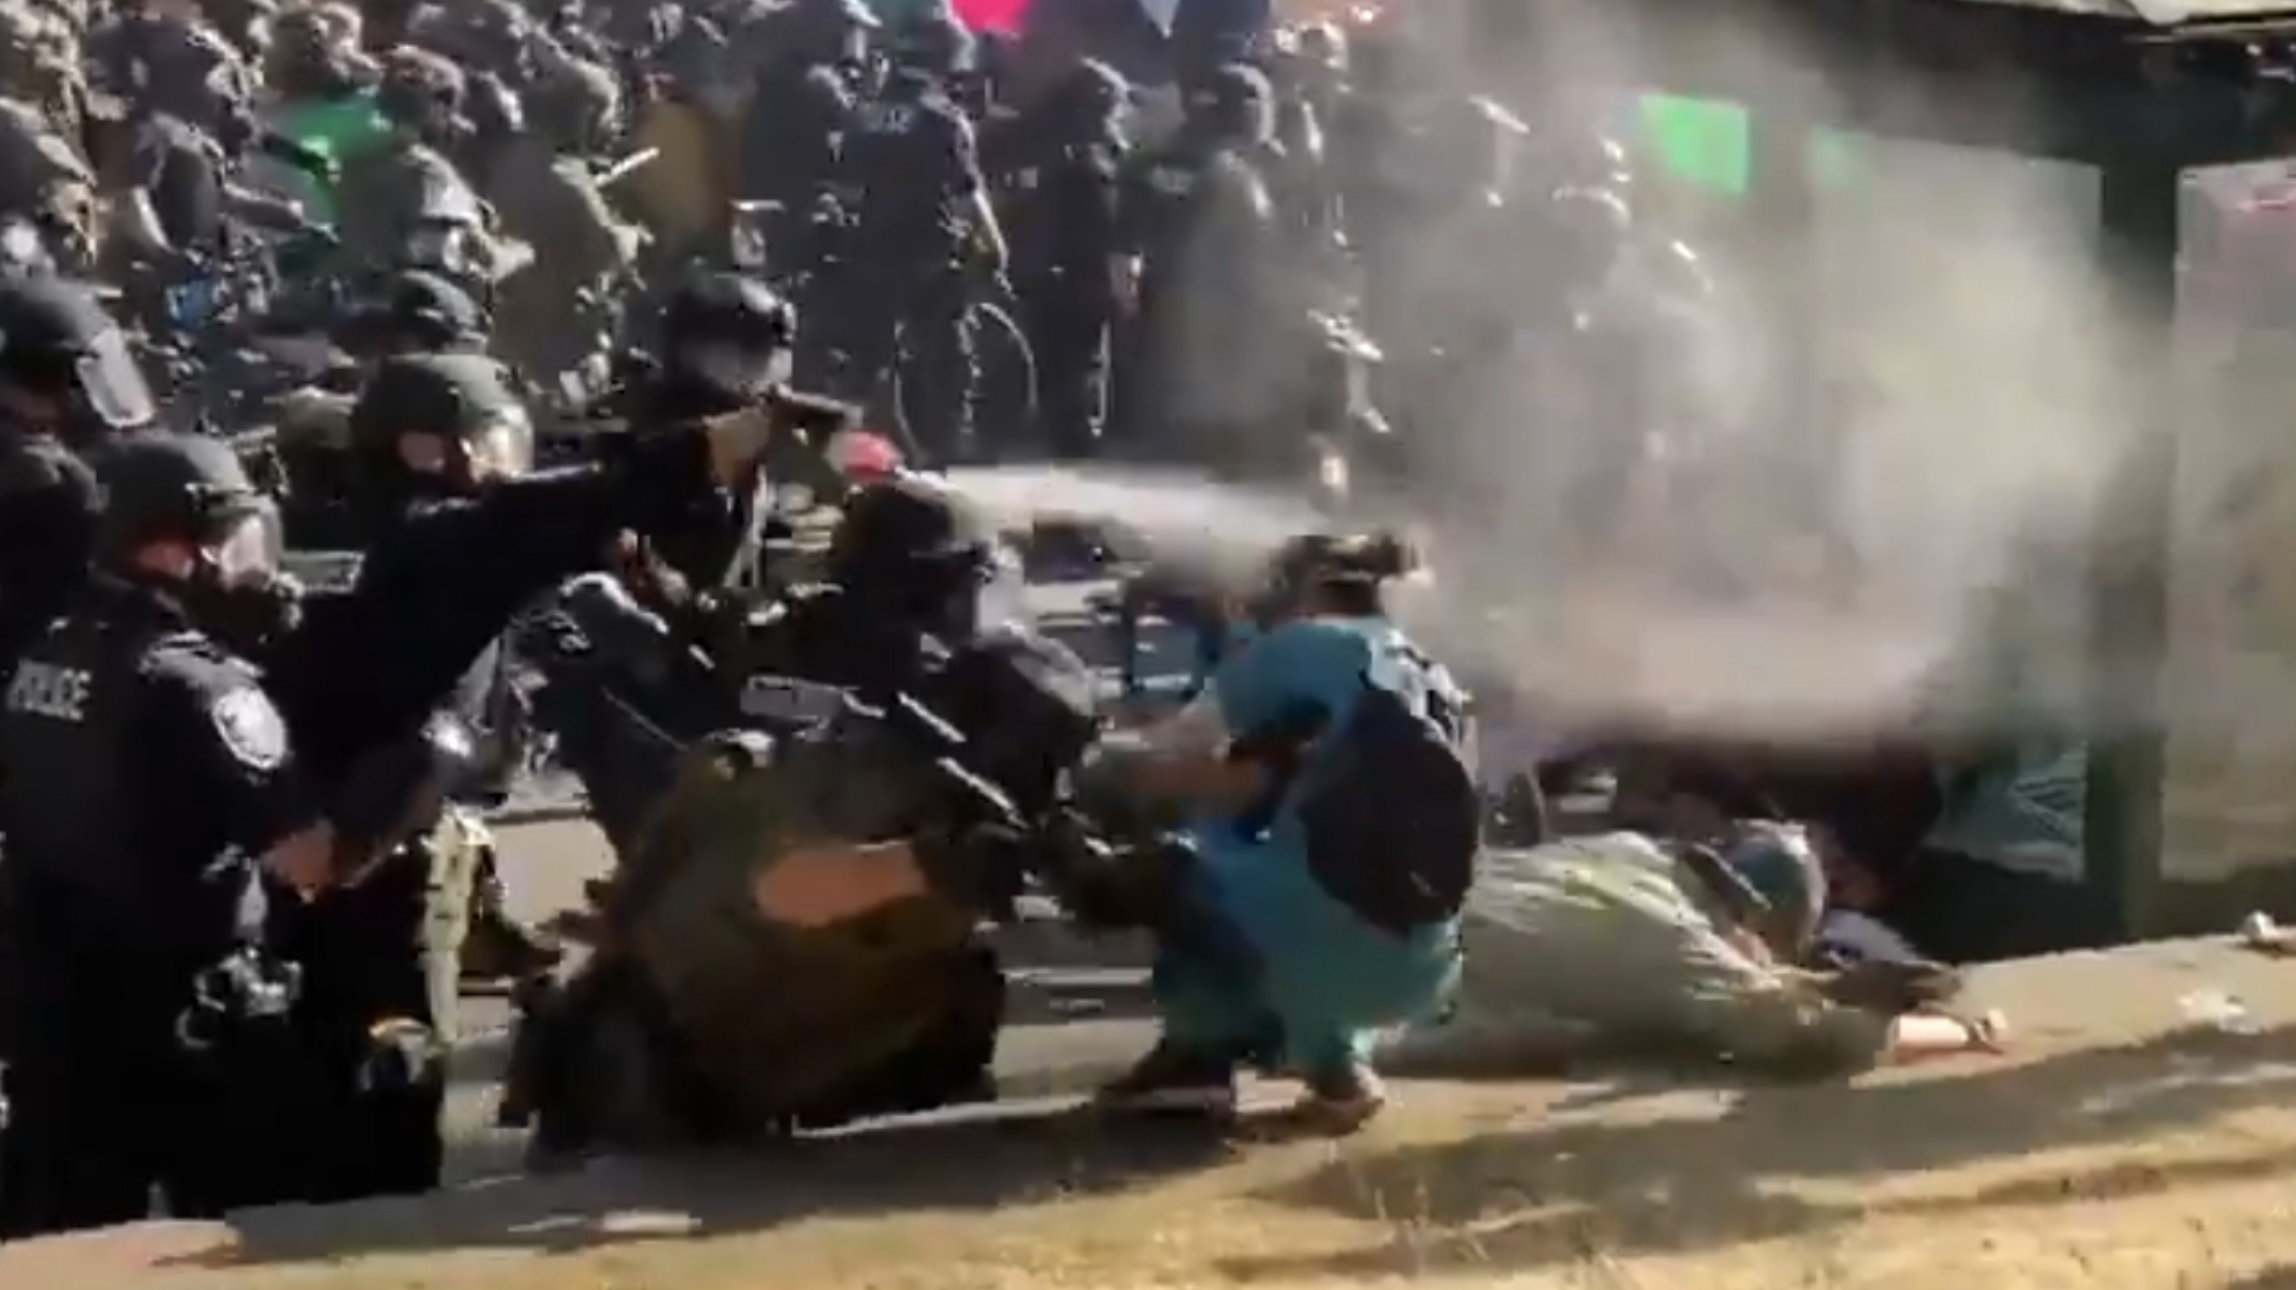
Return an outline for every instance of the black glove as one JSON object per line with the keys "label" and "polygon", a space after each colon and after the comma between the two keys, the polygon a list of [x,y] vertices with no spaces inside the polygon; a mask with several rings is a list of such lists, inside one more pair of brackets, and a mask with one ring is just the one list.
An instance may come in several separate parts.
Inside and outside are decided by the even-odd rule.
{"label": "black glove", "polygon": [[245,947],[199,972],[192,982],[192,1000],[177,1017],[177,1040],[183,1052],[197,1054],[216,1050],[250,1027],[265,1024],[283,1024],[300,995],[302,980],[301,966]]}
{"label": "black glove", "polygon": [[1911,1012],[1938,1009],[1954,1001],[1962,991],[1962,979],[1950,966],[1932,962],[1898,962],[1874,960],[1843,967],[1825,979],[1821,989],[1834,1002],[1891,1017]]}
{"label": "black glove", "polygon": [[405,825],[410,811],[427,785],[444,797],[459,791],[480,769],[479,743],[466,724],[451,715],[437,714],[412,736],[391,742],[362,759],[337,788],[326,816],[344,843],[355,850],[384,844]]}
{"label": "black glove", "polygon": [[912,851],[929,887],[945,900],[998,919],[1009,915],[1023,889],[1035,841],[1020,829],[1007,824],[988,822],[944,832],[928,831],[911,838]]}
{"label": "black glove", "polygon": [[367,1050],[356,1079],[360,1093],[383,1094],[404,1092],[439,1082],[444,1079],[446,1050],[433,1028],[408,1018],[390,1018],[369,1028]]}

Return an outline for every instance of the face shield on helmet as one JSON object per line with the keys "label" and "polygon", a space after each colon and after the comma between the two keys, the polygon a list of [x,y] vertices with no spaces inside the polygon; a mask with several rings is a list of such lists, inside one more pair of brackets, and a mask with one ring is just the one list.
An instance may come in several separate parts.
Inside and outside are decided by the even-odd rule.
{"label": "face shield on helmet", "polygon": [[512,407],[495,414],[476,430],[464,436],[462,443],[463,466],[467,479],[473,483],[521,476],[532,470],[534,458],[534,436],[532,424],[523,408]]}
{"label": "face shield on helmet", "polygon": [[278,513],[266,498],[235,499],[227,516],[220,521],[216,535],[204,547],[206,561],[212,566],[217,583],[228,588],[267,584],[277,577],[284,554],[283,532]]}
{"label": "face shield on helmet", "polygon": [[433,270],[454,276],[464,275],[472,267],[466,227],[458,222],[441,219],[427,219],[418,223],[409,234],[405,254],[407,263],[412,267]]}
{"label": "face shield on helmet", "polygon": [[105,428],[117,430],[146,425],[157,419],[156,403],[122,331],[114,326],[98,332],[73,360],[77,394],[85,409]]}
{"label": "face shield on helmet", "polygon": [[789,379],[794,356],[787,347],[760,343],[745,344],[720,340],[702,340],[679,345],[672,351],[673,366],[700,379],[712,389],[745,395],[760,395]]}

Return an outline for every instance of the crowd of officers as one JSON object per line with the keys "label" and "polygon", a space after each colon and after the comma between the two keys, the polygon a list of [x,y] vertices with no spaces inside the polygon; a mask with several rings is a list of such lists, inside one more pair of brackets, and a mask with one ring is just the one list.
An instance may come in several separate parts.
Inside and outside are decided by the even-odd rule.
{"label": "crowd of officers", "polygon": [[[1038,449],[1187,455],[1281,417],[1312,314],[1347,302],[1402,350],[1454,362],[1538,310],[1443,288],[1411,256],[1429,228],[1514,238],[1528,219],[1593,246],[1540,280],[1550,290],[1601,278],[1626,233],[1623,206],[1599,191],[1552,203],[1558,176],[1606,180],[1614,153],[1558,144],[1528,181],[1509,162],[1523,125],[1435,78],[1400,35],[1358,42],[1333,26],[1197,49],[1176,68],[1178,122],[1136,147],[1127,119],[1145,99],[1103,60],[1026,58],[933,11],[887,28],[851,0],[520,8],[506,0],[332,2],[0,0],[0,213],[38,228],[59,271],[0,279],[0,826],[0,1049],[8,1114],[0,1142],[0,1237],[141,1218],[157,1189],[173,1214],[435,1186],[441,1162],[437,1060],[451,1040],[453,972],[435,948],[439,857],[484,850],[463,816],[440,809],[487,757],[473,713],[512,615],[563,580],[639,549],[680,583],[708,585],[758,549],[758,459],[783,429],[829,413],[791,388],[869,404],[899,367],[918,447],[931,459],[1013,449],[975,419],[981,299],[1013,305],[1033,350]],[[85,283],[189,279],[230,258],[246,226],[284,218],[330,223],[345,264],[373,274],[353,340],[364,365],[346,407],[361,569],[347,591],[305,598],[280,574],[281,517],[223,440],[163,432],[131,338],[147,322]],[[620,282],[671,279],[650,375],[627,407],[640,430],[592,465],[534,474],[528,392],[582,359],[564,324]],[[901,588],[905,545],[947,546],[932,504],[910,498],[881,531],[848,518],[857,605],[937,608],[948,592]],[[767,218],[769,278],[686,270],[724,246],[730,195]],[[278,144],[286,122],[371,111],[374,146],[337,158]],[[662,146],[659,175],[623,206],[599,190],[593,163],[636,145]],[[682,158],[663,127],[684,115],[726,145]],[[726,178],[683,214],[667,199],[715,165]],[[429,246],[441,224],[468,234],[451,254]],[[520,244],[547,270],[511,272]]]}
{"label": "crowd of officers", "polygon": [[[638,279],[723,254],[736,205],[764,226],[768,277],[807,311],[797,384],[869,406],[899,372],[915,446],[932,459],[1027,449],[1202,456],[1202,443],[1251,436],[1297,409],[1317,314],[1351,313],[1403,368],[1439,352],[1461,362],[1542,313],[1566,313],[1627,239],[1625,207],[1604,200],[1621,173],[1617,151],[1577,123],[1537,130],[1449,76],[1458,59],[1401,22],[1358,30],[1328,25],[1194,42],[1158,62],[1151,92],[1101,60],[973,34],[943,9],[882,25],[858,0],[718,0],[685,6],[519,6],[508,0],[374,3],[140,0],[109,16],[55,0],[9,0],[22,73],[0,69],[0,191],[54,232],[68,262],[167,274],[226,257],[232,228],[289,197],[338,233],[348,266],[402,263],[425,229],[464,221],[477,234],[438,254],[483,283],[498,353],[544,390],[585,359],[593,338],[569,324]],[[1035,431],[977,420],[986,304],[1017,322],[1033,358]],[[364,112],[375,116],[373,141],[316,159],[273,144]],[[658,148],[635,178],[599,184],[612,159]],[[281,173],[283,151],[298,165],[332,166],[331,183]]]}
{"label": "crowd of officers", "polygon": [[[452,1037],[458,933],[436,926],[461,906],[439,853],[471,844],[469,816],[448,810],[486,754],[462,699],[516,612],[579,573],[613,568],[647,588],[710,586],[754,543],[761,459],[771,440],[820,409],[786,390],[793,312],[757,280],[713,273],[680,288],[654,388],[657,407],[681,407],[599,463],[534,474],[522,399],[498,362],[479,351],[408,344],[373,370],[350,415],[373,453],[360,463],[368,540],[349,588],[304,596],[281,571],[278,515],[229,446],[213,436],[149,429],[153,409],[116,325],[83,285],[53,277],[0,285],[0,406],[7,420],[8,517],[20,502],[63,521],[0,589],[9,613],[10,678],[1,711],[0,1042],[9,1115],[0,1143],[0,1221],[12,1237],[142,1218],[156,1188],[178,1216],[282,1199],[327,1200],[436,1186],[442,1162],[443,1059]],[[852,507],[831,554],[853,572],[851,604],[918,605],[904,572],[942,559],[935,497],[901,492],[890,505]],[[839,619],[883,630],[885,613]]]}

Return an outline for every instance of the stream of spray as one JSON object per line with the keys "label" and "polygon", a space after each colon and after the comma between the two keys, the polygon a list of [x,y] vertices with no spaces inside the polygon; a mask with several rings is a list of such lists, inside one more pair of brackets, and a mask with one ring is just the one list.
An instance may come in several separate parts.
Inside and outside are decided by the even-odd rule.
{"label": "stream of spray", "polygon": [[[1561,726],[1755,737],[1854,735],[1899,724],[1917,707],[1928,726],[2089,717],[2085,565],[2101,492],[2130,447],[2151,393],[2131,381],[2127,330],[2099,262],[2095,173],[2077,167],[1900,140],[1844,140],[1843,179],[1822,197],[1814,239],[1741,210],[1706,225],[1667,216],[1669,198],[1647,166],[1631,181],[1637,245],[1587,309],[1634,308],[1636,275],[1688,244],[1714,292],[1643,377],[1644,479],[1617,501],[1601,541],[1584,533],[1584,502],[1635,427],[1600,417],[1573,390],[1582,373],[1552,352],[1522,352],[1446,394],[1447,422],[1408,424],[1409,482],[1383,496],[1356,498],[1343,527],[1386,522],[1420,537],[1433,578],[1398,595],[1398,614],[1457,670]],[[1010,519],[1048,510],[1089,511],[1244,568],[1292,533],[1335,525],[1301,497],[1226,487],[1183,474],[1104,468],[970,471],[964,488]],[[1645,77],[1592,22],[1574,30],[1572,56],[1498,75],[1460,61],[1439,84],[1478,84],[1534,126],[1522,164],[1535,167],[1550,131],[1616,132]],[[1411,239],[1406,286],[1431,329],[1445,312],[1504,307],[1487,293],[1519,289],[1460,228],[1481,214],[1466,200]],[[1775,86],[1803,83],[1792,48],[1770,46]],[[1792,343],[1789,311],[1817,318]],[[1559,62],[1578,70],[1568,84],[1547,74]],[[1537,200],[1535,182],[1509,200]]]}

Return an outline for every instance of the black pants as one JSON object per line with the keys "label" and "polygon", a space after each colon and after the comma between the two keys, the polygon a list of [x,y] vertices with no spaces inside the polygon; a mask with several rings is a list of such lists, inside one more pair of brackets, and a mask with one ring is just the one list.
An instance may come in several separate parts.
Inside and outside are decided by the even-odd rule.
{"label": "black pants", "polygon": [[424,942],[425,920],[432,916],[432,870],[426,863],[402,855],[365,882],[295,911],[297,956],[304,966],[304,992],[297,1009],[301,1040],[313,1057],[316,1089],[302,1130],[308,1141],[301,1199],[324,1202],[427,1191],[441,1184],[443,1169],[443,1070],[409,1082],[374,1082],[372,1029],[385,1019],[402,1019],[448,1031],[453,1019],[436,1017],[436,989]]}
{"label": "black pants", "polygon": [[170,1026],[157,1016],[80,1000],[87,1009],[77,1027],[59,1023],[52,1014],[16,1032],[5,1080],[10,1122],[0,1137],[0,1239],[14,1239],[135,1222],[149,1216],[155,1190],[176,1217],[213,1217],[240,1206],[290,1199],[298,1195],[299,1124],[308,1082],[292,1048],[266,1053],[248,1049],[199,1064],[174,1049]]}
{"label": "black pants", "polygon": [[971,452],[980,373],[962,280],[944,269],[922,274],[902,274],[860,268],[851,273],[833,318],[843,370],[834,392],[869,407],[883,407],[883,396],[896,371],[901,379],[901,402],[892,411],[905,426],[916,450],[930,462],[945,462]]}
{"label": "black pants", "polygon": [[1055,457],[1084,457],[1096,454],[1105,428],[1112,310],[1104,289],[1071,275],[1047,274],[1016,281],[1024,329],[1036,362],[1037,428]]}

